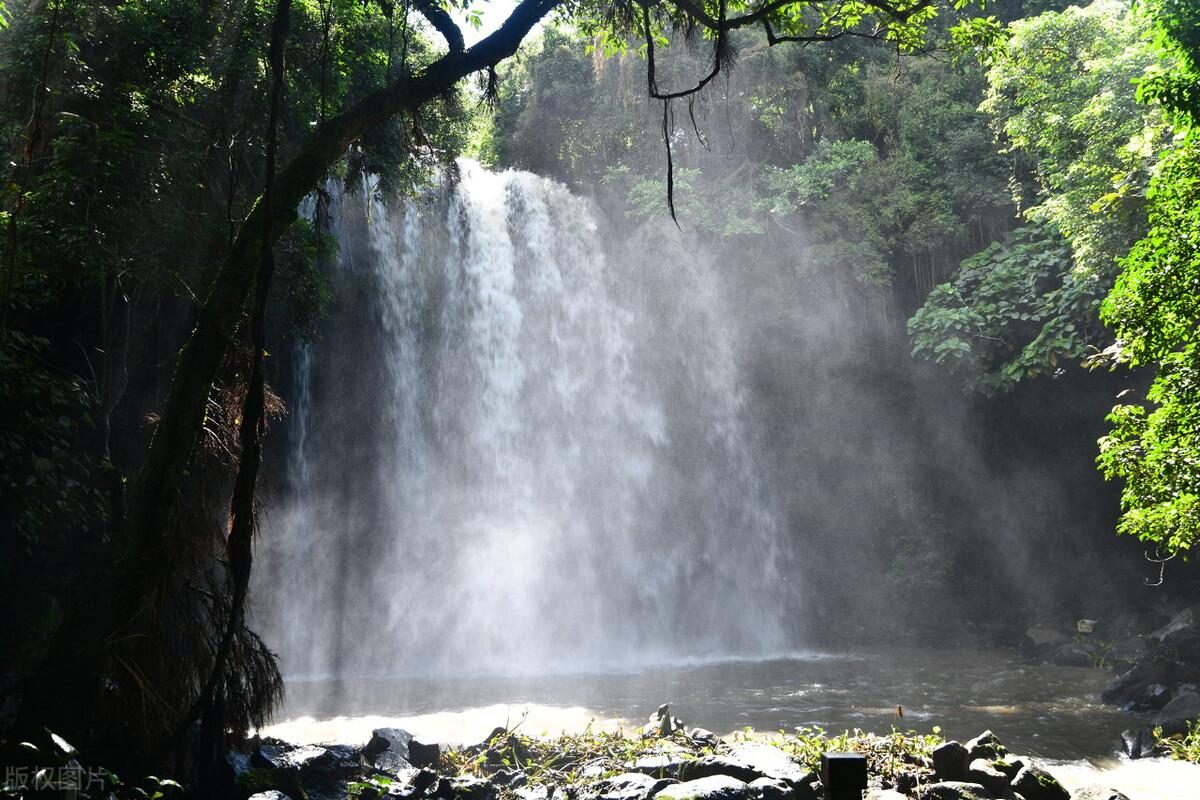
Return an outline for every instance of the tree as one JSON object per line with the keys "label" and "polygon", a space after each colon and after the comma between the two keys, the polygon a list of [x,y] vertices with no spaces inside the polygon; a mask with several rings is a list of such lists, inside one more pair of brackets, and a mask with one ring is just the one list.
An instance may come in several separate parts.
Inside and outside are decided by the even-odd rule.
{"label": "tree", "polygon": [[[915,49],[940,8],[934,0],[661,0],[643,3],[522,0],[495,32],[470,47],[440,4],[318,0],[273,4],[241,0],[197,4],[171,0],[96,5],[50,0],[21,10],[7,36],[4,131],[17,157],[3,193],[5,330],[49,326],[62,337],[49,345],[55,359],[79,375],[93,370],[102,413],[88,466],[110,477],[96,560],[72,589],[78,600],[65,609],[35,670],[22,683],[21,723],[30,732],[48,726],[79,741],[106,742],[123,762],[151,759],[172,747],[197,708],[214,712],[206,727],[240,732],[263,718],[279,695],[278,675],[271,653],[240,620],[248,559],[222,560],[228,548],[245,553],[256,480],[255,450],[272,400],[262,383],[263,331],[274,246],[292,240],[286,251],[320,249],[319,234],[297,219],[297,208],[333,174],[419,177],[438,138],[452,138],[459,87],[474,72],[493,77],[538,22],[557,10],[608,47],[645,45],[648,92],[665,106],[695,94],[727,66],[732,32],[761,29],[769,44],[868,37]],[[711,58],[699,80],[677,89],[660,88],[654,58],[668,31],[694,31],[711,44]],[[127,356],[155,326],[180,328],[187,330],[164,398],[158,398],[156,364],[172,353],[146,353],[140,374],[129,373]],[[210,499],[236,493],[232,533]],[[29,340],[5,334],[4,346],[19,349],[27,363]],[[110,422],[122,416],[133,437],[110,437]],[[262,42],[272,41],[271,70],[259,68]],[[153,433],[145,448],[139,422],[153,415]],[[284,46],[298,54],[285,74],[280,57]],[[442,40],[435,49],[419,32],[423,27]],[[146,395],[129,397],[133,381]]]}
{"label": "tree", "polygon": [[1200,192],[1200,8],[1186,0],[1154,0],[1145,4],[1158,29],[1158,46],[1177,63],[1176,69],[1156,71],[1139,88],[1142,99],[1165,110],[1175,122],[1178,137],[1158,162],[1149,190],[1149,229],[1123,260],[1121,273],[1103,308],[1103,319],[1113,327],[1118,342],[1105,354],[1107,363],[1134,367],[1151,365],[1157,374],[1144,402],[1119,405],[1111,412],[1112,433],[1101,441],[1100,464],[1106,476],[1123,480],[1121,532],[1136,536],[1154,545],[1158,557],[1164,558],[1186,552],[1200,542]]}

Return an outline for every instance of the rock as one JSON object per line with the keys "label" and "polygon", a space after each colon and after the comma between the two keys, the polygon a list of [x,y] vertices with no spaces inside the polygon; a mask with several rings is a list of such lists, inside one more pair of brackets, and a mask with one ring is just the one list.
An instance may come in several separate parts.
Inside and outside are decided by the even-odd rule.
{"label": "rock", "polygon": [[657,800],[742,800],[749,796],[749,789],[746,783],[726,775],[715,775],[670,785],[660,791],[656,796]]}
{"label": "rock", "polygon": [[1110,626],[1109,635],[1116,639],[1139,637],[1161,628],[1169,622],[1169,618],[1165,615],[1152,609],[1142,608],[1122,613],[1114,618]]}
{"label": "rock", "polygon": [[991,730],[987,730],[965,743],[968,754],[968,762],[981,758],[991,761],[998,759],[1007,754],[1007,749]]}
{"label": "rock", "polygon": [[685,733],[693,742],[704,746],[715,747],[720,741],[719,736],[713,732],[699,727],[688,729]]}
{"label": "rock", "polygon": [[278,790],[268,790],[250,795],[248,800],[292,800],[289,796]]}
{"label": "rock", "polygon": [[983,785],[965,782],[949,781],[926,785],[916,795],[917,800],[990,800],[990,797]]}
{"label": "rock", "polygon": [[1099,786],[1090,786],[1077,789],[1071,794],[1071,800],[1130,800],[1127,796],[1120,792],[1113,789]]}
{"label": "rock", "polygon": [[1049,656],[1050,662],[1057,666],[1076,667],[1092,667],[1096,665],[1095,655],[1096,647],[1090,643],[1072,643],[1061,644],[1054,648]]}
{"label": "rock", "polygon": [[1036,655],[1070,641],[1070,637],[1066,633],[1052,628],[1041,626],[1035,626],[1026,630],[1021,643],[1021,649],[1032,655]]}
{"label": "rock", "polygon": [[742,742],[733,745],[725,754],[707,756],[685,764],[681,774],[688,779],[716,775],[727,775],[749,783],[763,777],[786,783],[793,788],[811,783],[814,778],[813,774],[802,767],[788,754],[771,745],[755,742]]}
{"label": "rock", "polygon": [[372,731],[372,737],[361,751],[364,756],[371,758],[381,753],[389,750],[397,754],[403,759],[408,760],[408,747],[413,738],[412,734],[405,730],[397,728],[380,728]]}
{"label": "rock", "polygon": [[685,727],[680,719],[669,714],[669,704],[662,704],[642,728],[641,734],[644,738],[667,737],[678,731],[682,731]]}
{"label": "rock", "polygon": [[1178,630],[1200,623],[1200,603],[1181,611],[1171,618],[1169,622],[1155,631],[1150,635],[1162,641],[1167,636]]}
{"label": "rock", "polygon": [[1030,765],[1023,767],[1012,782],[1012,788],[1020,794],[1026,800],[1070,800],[1070,794],[1054,777],[1044,770],[1036,766]]}
{"label": "rock", "polygon": [[1162,729],[1163,735],[1168,736],[1187,732],[1189,722],[1200,720],[1200,693],[1186,691],[1172,698],[1159,712],[1154,719],[1153,727]]}
{"label": "rock", "polygon": [[499,796],[497,787],[489,781],[484,779],[471,777],[461,777],[447,778],[443,777],[438,782],[431,796],[440,800],[497,800]]}
{"label": "rock", "polygon": [[656,754],[643,756],[624,766],[631,771],[638,772],[655,777],[679,778],[685,766],[695,761],[682,752],[661,752]]}
{"label": "rock", "polygon": [[398,774],[410,769],[414,769],[413,765],[397,753],[390,750],[386,750],[373,757],[372,764],[377,771],[389,774]]}
{"label": "rock", "polygon": [[1122,749],[1125,755],[1132,759],[1148,757],[1154,754],[1156,749],[1156,742],[1151,730],[1147,728],[1127,729],[1121,733]]}
{"label": "rock", "polygon": [[1200,664],[1200,624],[1192,624],[1177,629],[1165,635],[1161,641],[1161,648],[1164,654],[1184,663],[1194,666]]}
{"label": "rock", "polygon": [[1195,664],[1184,663],[1175,657],[1175,649],[1162,643],[1129,670],[1116,678],[1102,691],[1101,698],[1104,702],[1121,706],[1131,711],[1160,710],[1170,699],[1170,693],[1156,687],[1169,687],[1192,682],[1200,682],[1200,660]]}
{"label": "rock", "polygon": [[761,777],[749,783],[748,787],[751,798],[755,800],[793,800],[796,795],[796,790],[785,782],[765,777]]}
{"label": "rock", "polygon": [[552,800],[554,793],[554,787],[543,784],[527,785],[517,788],[514,792],[515,796],[520,800]]}
{"label": "rock", "polygon": [[322,761],[332,764],[333,758],[326,748],[312,745],[298,746],[282,743],[263,743],[255,750],[251,757],[252,766],[271,769],[293,769],[301,771],[322,765]]}
{"label": "rock", "polygon": [[1158,643],[1149,637],[1140,635],[1123,639],[1113,644],[1107,655],[1107,660],[1119,664],[1132,664],[1146,656],[1153,648]]}
{"label": "rock", "polygon": [[990,795],[1001,797],[1009,795],[1010,778],[1003,772],[995,767],[990,759],[976,758],[970,762],[967,772],[967,782],[982,785]]}
{"label": "rock", "polygon": [[581,800],[646,800],[674,782],[669,779],[658,779],[639,772],[627,772],[604,780],[592,785],[579,794]]}
{"label": "rock", "polygon": [[1026,767],[1026,762],[1020,758],[1010,756],[998,761],[992,763],[994,767],[1004,773],[1008,777],[1010,781],[1015,778],[1022,768]]}
{"label": "rock", "polygon": [[517,769],[504,769],[494,772],[489,776],[491,781],[498,786],[514,789],[524,785],[528,782],[528,777],[524,771]]}
{"label": "rock", "polygon": [[931,756],[935,773],[939,781],[963,781],[966,777],[967,769],[969,762],[969,751],[965,746],[956,741],[947,741],[933,750]]}
{"label": "rock", "polygon": [[407,760],[415,767],[419,768],[436,766],[440,759],[441,753],[439,744],[425,744],[415,739],[411,739],[408,743],[408,751]]}
{"label": "rock", "polygon": [[907,796],[899,791],[888,789],[877,789],[868,791],[865,796],[865,800],[907,800]]}
{"label": "rock", "polygon": [[1092,619],[1079,619],[1076,623],[1076,631],[1080,634],[1090,635],[1100,632],[1096,629],[1100,620]]}

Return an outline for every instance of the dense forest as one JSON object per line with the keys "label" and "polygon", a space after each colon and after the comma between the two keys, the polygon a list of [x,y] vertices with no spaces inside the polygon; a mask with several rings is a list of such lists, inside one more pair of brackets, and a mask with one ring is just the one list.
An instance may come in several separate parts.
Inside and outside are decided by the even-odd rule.
{"label": "dense forest", "polygon": [[[882,640],[931,645],[964,640],[1015,647],[1026,627],[1046,618],[1111,617],[1131,607],[1177,608],[1196,601],[1199,574],[1188,558],[1200,537],[1200,7],[1191,1],[961,0],[521,0],[510,9],[463,0],[5,0],[0,3],[0,132],[7,154],[0,194],[0,593],[0,746],[9,752],[52,731],[116,767],[206,776],[227,746],[270,720],[286,689],[272,643],[252,627],[255,541],[277,495],[299,344],[319,340],[336,314],[353,314],[329,274],[340,247],[330,210],[338,199],[366,192],[381,204],[409,203],[454,180],[462,157],[559,180],[595,207],[610,260],[648,253],[667,264],[701,251],[727,275],[720,288],[740,320],[736,358],[757,415],[752,437],[791,536],[806,554],[785,569],[806,587],[805,637],[821,645]],[[676,284],[648,278],[643,290],[670,307]]]}

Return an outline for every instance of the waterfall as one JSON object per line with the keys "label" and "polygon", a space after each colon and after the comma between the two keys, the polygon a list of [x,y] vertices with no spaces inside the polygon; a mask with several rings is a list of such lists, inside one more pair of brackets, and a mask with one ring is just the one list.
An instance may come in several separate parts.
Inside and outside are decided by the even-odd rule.
{"label": "waterfall", "polygon": [[292,676],[432,676],[615,669],[682,659],[766,656],[793,645],[797,604],[788,582],[782,532],[755,460],[731,330],[724,313],[717,266],[696,257],[669,261],[603,240],[593,207],[560,184],[523,172],[494,173],[462,160],[456,180],[420,199],[385,204],[364,191],[335,198],[340,256],[329,274],[334,306],[319,339],[304,348],[295,371],[286,490],[264,527],[256,586],[256,621]]}

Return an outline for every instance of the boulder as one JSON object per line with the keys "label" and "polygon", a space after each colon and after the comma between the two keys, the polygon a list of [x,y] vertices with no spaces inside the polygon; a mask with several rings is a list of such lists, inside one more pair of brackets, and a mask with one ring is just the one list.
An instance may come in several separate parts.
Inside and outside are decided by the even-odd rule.
{"label": "boulder", "polygon": [[1110,682],[1101,693],[1101,698],[1104,702],[1121,706],[1131,711],[1159,710],[1171,699],[1169,690],[1164,692],[1162,688],[1193,682],[1200,682],[1200,664],[1189,665],[1175,658],[1171,647],[1160,645],[1130,669]]}
{"label": "boulder", "polygon": [[553,800],[554,796],[554,786],[544,784],[528,785],[516,788],[513,793],[519,800]]}
{"label": "boulder", "polygon": [[963,781],[966,777],[967,769],[969,762],[969,750],[959,742],[951,740],[941,744],[932,751],[931,756],[935,773],[939,781]]}
{"label": "boulder", "polygon": [[1121,733],[1122,752],[1128,757],[1132,759],[1144,758],[1154,755],[1156,750],[1156,741],[1150,728],[1142,728],[1140,729],[1127,729]]}
{"label": "boulder", "polygon": [[761,777],[749,783],[748,788],[750,796],[754,800],[793,800],[796,796],[796,790],[785,782],[765,777]]}
{"label": "boulder", "polygon": [[1070,794],[1051,774],[1036,766],[1028,765],[1021,769],[1010,786],[1026,800],[1070,800]]}
{"label": "boulder", "polygon": [[788,754],[776,747],[758,742],[742,742],[733,745],[726,753],[704,757],[687,763],[683,768],[682,775],[688,779],[716,775],[728,775],[747,783],[763,778],[784,782],[794,788],[803,784],[810,784],[815,778],[813,774],[804,768]]}
{"label": "boulder", "polygon": [[1071,794],[1071,800],[1130,800],[1126,795],[1114,789],[1098,786],[1089,786],[1077,789]]}
{"label": "boulder", "polygon": [[865,800],[907,800],[907,795],[892,789],[875,789],[867,792],[865,796]]}
{"label": "boulder", "polygon": [[966,782],[948,781],[923,786],[916,795],[917,800],[990,800],[990,796],[987,791],[982,785]]}
{"label": "boulder", "polygon": [[408,744],[408,751],[407,760],[415,767],[419,768],[437,766],[441,756],[441,750],[439,744],[426,744],[411,738]]}
{"label": "boulder", "polygon": [[684,753],[671,751],[641,756],[634,761],[625,764],[626,769],[660,778],[680,778],[685,766],[695,761]]}
{"label": "boulder", "polygon": [[1165,654],[1193,667],[1200,666],[1200,624],[1192,624],[1175,629],[1163,636],[1161,640],[1161,648]]}
{"label": "boulder", "polygon": [[627,772],[609,778],[592,785],[579,794],[581,800],[646,800],[674,782],[668,779],[658,779],[639,772]]}
{"label": "boulder", "polygon": [[715,747],[720,741],[720,737],[712,731],[698,727],[685,730],[685,733],[693,742],[702,746]]}
{"label": "boulder", "polygon": [[993,766],[1005,774],[1010,780],[1014,779],[1021,770],[1026,766],[1026,762],[1018,757],[1009,756],[1001,760],[993,762]]}
{"label": "boulder", "polygon": [[1155,631],[1151,635],[1161,640],[1175,631],[1200,623],[1200,604],[1196,604],[1179,612],[1170,619],[1171,620]]}
{"label": "boulder", "polygon": [[1157,642],[1149,637],[1139,635],[1119,640],[1114,643],[1107,654],[1107,661],[1118,664],[1132,664],[1142,659],[1153,649]]}
{"label": "boulder", "polygon": [[987,730],[967,742],[965,746],[968,752],[968,762],[981,758],[991,761],[998,759],[1007,754],[1007,749],[991,730]]}
{"label": "boulder", "polygon": [[257,747],[251,757],[251,766],[270,769],[290,769],[303,770],[311,768],[323,760],[332,761],[332,757],[324,747],[314,746],[297,746],[272,740]]}
{"label": "boulder", "polygon": [[726,775],[715,775],[670,785],[660,791],[656,796],[657,800],[743,800],[749,796],[749,788],[746,783]]}
{"label": "boulder", "polygon": [[1143,636],[1166,625],[1171,620],[1166,615],[1152,609],[1142,608],[1125,612],[1116,616],[1110,626],[1109,635],[1117,639]]}
{"label": "boulder", "polygon": [[372,758],[380,753],[390,750],[408,761],[408,747],[413,738],[412,734],[405,730],[397,728],[380,728],[372,731],[372,737],[361,751],[363,755]]}
{"label": "boulder", "polygon": [[438,781],[436,786],[430,795],[438,800],[498,800],[499,794],[497,787],[488,780],[474,777],[457,777],[449,778],[443,777]]}
{"label": "boulder", "polygon": [[289,796],[282,792],[277,790],[269,790],[267,791],[259,792],[249,796],[248,800],[292,800]]}
{"label": "boulder", "polygon": [[1034,626],[1025,631],[1021,644],[1021,650],[1032,655],[1037,655],[1070,641],[1070,636],[1059,630],[1044,626]]}
{"label": "boulder", "polygon": [[1003,797],[1009,795],[1010,777],[995,767],[990,759],[978,758],[970,762],[967,772],[967,782],[982,785],[992,796]]}
{"label": "boulder", "polygon": [[684,730],[684,725],[680,719],[670,715],[669,704],[662,704],[642,728],[641,735],[645,738],[667,737],[678,731]]}
{"label": "boulder", "polygon": [[1075,667],[1092,667],[1096,665],[1096,646],[1089,642],[1080,643],[1070,642],[1055,647],[1048,656],[1050,662],[1056,666]]}
{"label": "boulder", "polygon": [[1189,722],[1200,720],[1200,694],[1192,691],[1186,691],[1175,696],[1159,711],[1154,720],[1153,727],[1162,729],[1164,735],[1169,736],[1187,732]]}

